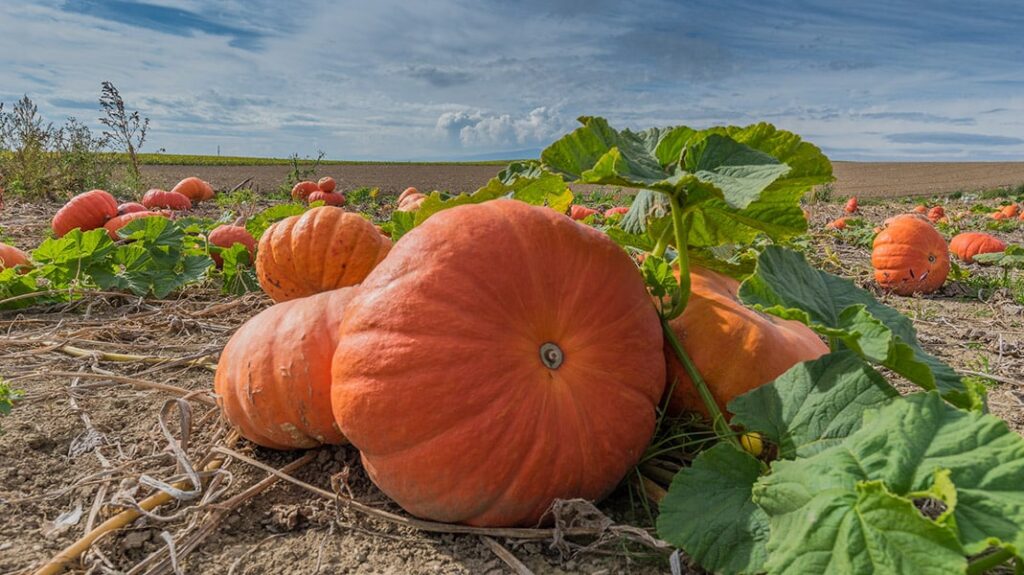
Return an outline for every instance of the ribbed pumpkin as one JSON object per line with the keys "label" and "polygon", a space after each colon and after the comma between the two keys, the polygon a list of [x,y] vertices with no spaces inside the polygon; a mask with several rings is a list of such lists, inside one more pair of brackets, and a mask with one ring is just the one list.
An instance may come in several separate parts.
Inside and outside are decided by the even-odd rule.
{"label": "ribbed pumpkin", "polygon": [[347,200],[344,195],[336,192],[316,191],[311,193],[307,198],[308,203],[312,203],[318,201],[323,201],[325,205],[336,206],[343,206]]}
{"label": "ribbed pumpkin", "polygon": [[247,321],[231,338],[221,353],[214,384],[223,415],[246,439],[263,446],[276,449],[310,448],[322,444],[339,444],[345,441],[335,423],[330,404],[331,364],[339,333],[339,326],[354,288],[344,288],[274,305]]}
{"label": "ribbed pumpkin", "polygon": [[[828,346],[804,324],[761,313],[745,306],[738,299],[739,283],[732,278],[694,265],[691,269],[691,295],[684,313],[670,322],[671,327],[706,382],[720,409],[725,413],[727,404],[736,397],[773,380],[799,362],[813,360],[829,352]],[[667,343],[665,349],[669,385],[676,381],[669,403],[669,413],[675,415],[688,410],[710,416],[688,374]]]}
{"label": "ribbed pumpkin", "polygon": [[949,251],[954,254],[957,258],[965,262],[970,263],[974,261],[973,257],[979,254],[1003,252],[1006,248],[1006,244],[997,238],[989,234],[981,232],[966,232],[957,235],[951,241],[949,245]]}
{"label": "ribbed pumpkin", "polygon": [[76,196],[61,208],[55,215],[52,222],[52,230],[57,237],[62,237],[68,232],[77,228],[86,231],[103,227],[106,222],[117,215],[118,205],[116,200],[108,192],[101,190],[93,190]]}
{"label": "ribbed pumpkin", "polygon": [[598,213],[597,210],[585,206],[573,204],[570,208],[569,215],[572,220],[583,220],[590,216]]}
{"label": "ribbed pumpkin", "polygon": [[916,214],[897,216],[886,221],[885,227],[874,239],[871,260],[876,280],[880,286],[899,295],[910,295],[914,293],[932,293],[943,285],[950,269],[948,246],[943,238],[927,219]]}
{"label": "ribbed pumpkin", "polygon": [[197,177],[188,177],[179,182],[171,191],[179,193],[187,197],[193,202],[199,202],[212,199],[215,195],[212,186],[207,182]]}
{"label": "ribbed pumpkin", "polygon": [[124,215],[129,213],[149,211],[147,207],[140,203],[134,202],[126,202],[128,203],[123,203],[118,206],[117,213],[118,216]]}
{"label": "ribbed pumpkin", "polygon": [[281,302],[360,283],[387,254],[392,242],[378,233],[375,226],[358,214],[348,213],[338,207],[322,206],[310,210],[301,215],[287,218],[270,226],[260,239],[256,262],[257,274],[261,286],[274,301]]}
{"label": "ribbed pumpkin", "polygon": [[336,181],[331,177],[322,177],[317,183],[319,190],[326,192],[334,192],[336,188]]}
{"label": "ribbed pumpkin", "polygon": [[169,217],[166,213],[158,211],[144,211],[140,212],[131,212],[116,217],[107,222],[104,227],[107,231],[108,235],[112,240],[116,240],[120,239],[119,230],[132,221],[148,217]]}
{"label": "ribbed pumpkin", "polygon": [[157,189],[150,189],[144,195],[141,202],[144,206],[150,209],[159,208],[164,208],[179,211],[184,211],[192,209],[192,203],[190,199],[182,194],[176,192]]}
{"label": "ribbed pumpkin", "polygon": [[294,201],[306,201],[309,195],[314,192],[320,191],[320,189],[316,182],[308,181],[303,181],[295,184],[291,192],[291,196]]}
{"label": "ribbed pumpkin", "polygon": [[365,470],[379,487],[411,514],[435,520],[484,526],[536,525],[556,498],[600,499],[609,493],[644,452],[654,429],[656,405],[665,385],[659,321],[641,278],[628,255],[605,235],[550,210],[507,199],[443,210],[403,237],[380,266],[368,276],[348,306],[333,367],[332,406],[341,430],[361,452]]}
{"label": "ribbed pumpkin", "polygon": [[[214,246],[222,248],[229,248],[237,243],[244,244],[251,258],[255,255],[256,242],[254,238],[246,228],[240,225],[221,225],[211,231],[208,237],[208,242]],[[220,255],[216,253],[211,253],[211,257],[219,269],[223,265],[223,261]]]}
{"label": "ribbed pumpkin", "polygon": [[30,261],[26,253],[13,246],[2,243],[0,243],[0,270],[11,268],[21,265],[30,265]]}

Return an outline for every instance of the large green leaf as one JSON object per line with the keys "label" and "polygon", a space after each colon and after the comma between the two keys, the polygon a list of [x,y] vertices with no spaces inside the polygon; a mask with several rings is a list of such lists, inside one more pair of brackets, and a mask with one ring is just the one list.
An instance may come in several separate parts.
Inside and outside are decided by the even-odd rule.
{"label": "large green leaf", "polygon": [[977,402],[954,370],[937,358],[927,353],[919,346],[912,323],[897,311],[880,303],[868,292],[854,285],[852,281],[812,268],[801,254],[775,246],[768,246],[759,257],[756,272],[741,284],[739,294],[741,301],[760,310],[783,318],[801,321],[823,335],[840,339],[845,345],[870,361],[887,367],[926,389],[939,389],[949,402],[962,407],[977,407]]}
{"label": "large green leaf", "polygon": [[752,390],[736,398],[727,406],[734,415],[732,423],[762,433],[779,446],[779,456],[783,458],[806,457],[837,444],[860,427],[865,411],[886,404],[899,394],[886,380],[854,352],[846,350],[828,354],[816,360],[799,363],[772,382]]}
{"label": "large green leaf", "polygon": [[731,207],[744,208],[757,199],[766,188],[790,170],[788,166],[765,153],[740,143],[729,137],[719,134],[712,134],[688,147],[683,158],[683,167],[702,181],[713,185],[724,193],[724,199]]}
{"label": "large green leaf", "polygon": [[767,556],[765,545],[768,538],[768,516],[751,500],[751,490],[760,475],[761,466],[758,460],[728,443],[722,442],[703,452],[694,460],[693,465],[680,471],[674,478],[666,496],[661,503],[657,526],[659,537],[681,548],[704,568],[717,573],[733,574],[762,572]]}
{"label": "large green leaf", "polygon": [[[951,521],[967,554],[974,554],[1001,543],[1020,553],[1024,548],[1024,441],[998,417],[960,410],[948,405],[934,392],[917,394],[894,401],[878,410],[866,412],[863,427],[840,444],[808,458],[775,462],[772,474],[761,479],[754,490],[754,500],[773,518],[772,533],[780,538],[775,547],[785,546],[782,540],[799,537],[798,533],[776,528],[775,518],[798,511],[817,499],[829,500],[852,494],[860,481],[880,481],[893,495],[910,498],[933,493],[936,478],[947,473],[957,493],[945,503],[953,506]],[[795,529],[800,521],[788,525]]]}
{"label": "large green leaf", "polygon": [[855,575],[873,573],[917,575],[951,575],[964,573],[967,562],[952,526],[935,522],[921,515],[910,500],[894,495],[879,481],[859,481],[849,489],[821,490],[788,498],[791,492],[778,490],[782,497],[767,497],[760,488],[755,488],[756,501],[771,515],[770,526],[768,574],[788,574],[827,573],[831,575]]}
{"label": "large green leaf", "polygon": [[992,264],[1006,268],[1024,268],[1024,247],[1014,244],[1006,247],[1004,251],[991,253],[978,254],[973,257],[974,261],[984,264]]}

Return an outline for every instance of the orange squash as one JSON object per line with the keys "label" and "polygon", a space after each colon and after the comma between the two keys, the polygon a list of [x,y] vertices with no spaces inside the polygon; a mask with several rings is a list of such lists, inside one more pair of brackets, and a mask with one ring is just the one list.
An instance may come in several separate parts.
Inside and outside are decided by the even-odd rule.
{"label": "orange squash", "polygon": [[913,211],[914,213],[923,214],[927,214],[928,210],[928,209],[927,205],[921,204],[914,207]]}
{"label": "orange squash", "polygon": [[826,224],[826,228],[839,230],[843,230],[847,227],[849,218],[844,216]]}
{"label": "orange squash", "polygon": [[[683,314],[668,323],[706,382],[719,408],[725,413],[727,404],[736,397],[773,380],[799,362],[813,360],[829,352],[828,346],[807,326],[797,321],[785,320],[756,311],[743,305],[738,299],[739,283],[732,278],[695,265],[691,269],[691,295]],[[676,382],[668,406],[669,413],[674,416],[688,410],[710,416],[687,372],[666,342],[665,349],[668,383]]]}
{"label": "orange squash", "polygon": [[597,210],[584,206],[575,204],[570,207],[569,215],[572,220],[583,220],[590,216],[598,213]]}
{"label": "orange squash", "polygon": [[416,192],[405,196],[399,203],[396,211],[403,212],[410,212],[419,210],[422,205],[428,196],[422,193]]}
{"label": "orange squash", "polygon": [[605,210],[603,216],[607,218],[614,216],[623,216],[629,212],[629,208],[624,206],[617,206]]}
{"label": "orange squash", "polygon": [[310,193],[306,200],[310,203],[317,201],[323,201],[325,205],[336,206],[343,206],[346,201],[345,195],[335,192],[317,191]]}
{"label": "orange squash", "polygon": [[956,235],[951,241],[949,245],[949,249],[958,259],[971,264],[975,255],[986,253],[995,253],[1004,251],[1006,248],[1006,244],[997,238],[989,234],[981,232],[967,232]]}
{"label": "orange squash", "polygon": [[848,214],[852,214],[858,212],[858,202],[856,196],[852,196],[847,202],[844,207],[844,212]]}
{"label": "orange squash", "polygon": [[213,198],[215,194],[211,185],[207,182],[197,177],[189,177],[184,179],[174,186],[170,191],[182,194],[188,198],[193,202],[207,201]]}
{"label": "orange squash", "polygon": [[158,211],[137,211],[124,214],[111,219],[103,226],[107,231],[108,235],[112,240],[117,241],[120,237],[119,230],[132,221],[148,217],[169,217],[166,213]]}
{"label": "orange squash", "polygon": [[943,206],[934,206],[928,211],[927,215],[928,219],[934,223],[938,222],[946,217]]}
{"label": "orange squash", "polygon": [[915,215],[902,215],[887,220],[885,227],[874,239],[871,260],[876,281],[882,287],[900,295],[910,295],[914,293],[932,293],[943,285],[950,269],[948,247],[944,239],[927,219]]}
{"label": "orange squash", "polygon": [[314,192],[320,191],[319,185],[315,182],[309,181],[303,181],[295,184],[291,192],[291,196],[294,201],[306,201],[309,195]]}
{"label": "orange squash", "polygon": [[322,177],[317,183],[319,190],[326,192],[334,192],[336,188],[336,181],[331,177]]}
{"label": "orange squash", "polygon": [[103,227],[106,222],[117,215],[118,209],[117,201],[108,192],[101,190],[93,190],[76,196],[61,208],[55,215],[52,222],[52,230],[57,237],[61,237],[70,231],[77,228],[84,232]]}
{"label": "orange squash", "polygon": [[125,215],[129,213],[138,212],[148,211],[147,207],[140,203],[134,202],[126,202],[128,203],[123,203],[118,206],[117,213],[118,216]]}
{"label": "orange squash", "polygon": [[1003,220],[1008,219],[1006,215],[1003,211],[999,210],[992,213],[991,214],[991,218],[997,220]]}
{"label": "orange squash", "polygon": [[157,189],[151,189],[144,194],[141,202],[147,209],[164,208],[177,211],[184,211],[192,209],[192,202],[188,197],[176,192]]}
{"label": "orange squash", "polygon": [[380,234],[371,223],[359,215],[331,206],[321,206],[310,210],[301,215],[289,217],[270,226],[260,239],[256,260],[257,277],[264,290],[276,303],[360,283],[385,256],[391,247],[391,241]]}
{"label": "orange squash", "polygon": [[1018,205],[1014,203],[1003,207],[1000,210],[1007,219],[1011,219],[1017,217],[1020,213],[1020,209]]}
{"label": "orange squash", "polygon": [[245,437],[256,444],[275,449],[311,448],[323,444],[340,444],[346,442],[335,423],[330,404],[331,364],[338,338],[339,326],[353,292],[353,288],[343,288],[275,305],[248,320],[231,338],[220,355],[214,385],[224,417]]}
{"label": "orange squash", "polygon": [[659,319],[630,257],[605,235],[550,210],[511,200],[498,200],[441,211],[403,237],[382,264],[369,275],[348,306],[333,367],[332,406],[341,431],[360,450],[367,474],[384,492],[412,514],[434,520],[483,526],[536,526],[556,498],[599,499],[607,495],[639,459],[652,436],[656,407],[665,385]]}
{"label": "orange squash", "polygon": [[407,196],[421,193],[414,187],[408,187],[399,195],[396,201],[398,205],[401,205],[403,201]]}
{"label": "orange squash", "polygon": [[18,266],[26,266],[31,265],[28,255],[24,252],[17,248],[8,244],[0,243],[0,270],[11,268]]}
{"label": "orange squash", "polygon": [[[249,253],[251,259],[255,254],[256,242],[250,232],[243,225],[221,225],[211,231],[208,237],[208,241],[211,245],[223,248],[229,248],[238,243],[243,244]],[[211,258],[219,269],[223,266],[223,259],[219,254],[211,252]]]}

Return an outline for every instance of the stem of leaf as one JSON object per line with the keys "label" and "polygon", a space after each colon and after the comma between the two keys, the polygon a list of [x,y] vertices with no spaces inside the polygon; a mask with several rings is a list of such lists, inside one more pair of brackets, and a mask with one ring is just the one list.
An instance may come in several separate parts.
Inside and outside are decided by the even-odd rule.
{"label": "stem of leaf", "polygon": [[664,254],[669,244],[669,240],[671,236],[671,231],[667,226],[661,234],[651,254],[657,257],[663,257]]}
{"label": "stem of leaf", "polygon": [[980,575],[1006,562],[1014,557],[1014,553],[1006,548],[1002,548],[992,553],[979,558],[969,563],[966,573],[968,575]]}
{"label": "stem of leaf", "polygon": [[681,295],[676,305],[671,309],[667,319],[671,320],[680,315],[685,308],[689,298],[691,289],[691,283],[689,269],[687,242],[688,230],[682,208],[677,197],[670,194],[669,198],[676,244],[677,255],[676,264],[679,270],[679,282]]}
{"label": "stem of leaf", "polygon": [[733,443],[738,449],[742,449],[737,436],[728,425],[724,416],[719,408],[699,371],[682,346],[671,327],[667,318],[663,317],[661,319],[664,334],[674,353],[684,367],[712,419],[712,426],[716,434],[723,440]]}

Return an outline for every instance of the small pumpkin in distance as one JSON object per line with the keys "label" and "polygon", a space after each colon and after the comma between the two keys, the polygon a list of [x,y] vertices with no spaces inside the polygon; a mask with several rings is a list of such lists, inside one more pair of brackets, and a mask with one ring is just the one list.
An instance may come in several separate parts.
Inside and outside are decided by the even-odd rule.
{"label": "small pumpkin in distance", "polygon": [[148,211],[148,208],[142,204],[137,202],[127,202],[119,205],[117,211],[118,216],[124,215],[130,213]]}
{"label": "small pumpkin in distance", "polygon": [[106,223],[104,227],[107,231],[108,236],[115,241],[121,239],[119,231],[129,223],[135,220],[150,217],[160,217],[169,218],[166,213],[159,211],[130,212],[113,218]]}
{"label": "small pumpkin in distance", "polygon": [[[245,246],[251,259],[255,256],[256,241],[248,230],[238,222],[230,225],[221,225],[211,231],[208,236],[208,242],[212,245],[221,248],[229,248],[237,243]],[[215,263],[217,268],[223,267],[223,259],[219,254],[211,251],[211,258]]]}
{"label": "small pumpkin in distance", "polygon": [[852,214],[858,212],[858,202],[856,196],[853,196],[847,201],[844,207],[844,212],[848,214]]}
{"label": "small pumpkin in distance", "polygon": [[209,200],[213,198],[215,194],[212,186],[207,182],[197,177],[189,177],[182,180],[169,191],[179,193],[189,198],[191,202],[200,202]]}
{"label": "small pumpkin in distance", "polygon": [[913,210],[914,213],[923,214],[927,214],[927,213],[929,209],[926,205],[922,204],[918,204],[920,205],[915,206]]}
{"label": "small pumpkin in distance", "polygon": [[114,197],[105,191],[96,189],[77,195],[58,210],[52,221],[52,229],[56,237],[61,237],[73,229],[80,229],[84,232],[102,227],[112,218],[117,216],[118,204]]}
{"label": "small pumpkin in distance", "polygon": [[316,182],[308,181],[301,181],[294,186],[291,192],[291,196],[294,201],[306,201],[309,195],[314,192],[320,191],[320,189]]}
{"label": "small pumpkin in distance", "polygon": [[629,212],[629,208],[624,206],[618,206],[612,207],[604,211],[604,217],[623,216]]}
{"label": "small pumpkin in distance", "polygon": [[899,295],[924,294],[932,293],[941,287],[947,278],[950,268],[948,247],[944,239],[927,219],[916,215],[902,215],[887,220],[884,228],[874,239],[871,257],[876,282],[882,287]]}
{"label": "small pumpkin in distance", "polygon": [[407,196],[421,193],[414,187],[408,187],[399,195],[396,201],[398,205],[401,205],[403,201]]}
{"label": "small pumpkin in distance", "polygon": [[[828,346],[807,326],[795,320],[786,320],[759,312],[743,305],[738,299],[739,281],[700,266],[691,266],[691,295],[683,314],[669,322],[671,328],[705,380],[717,405],[725,414],[728,403],[736,397],[773,380],[799,362],[813,360],[829,352]],[[668,405],[668,414],[675,415],[688,411],[710,416],[685,369],[666,342],[665,350],[668,384],[675,382]],[[724,360],[722,352],[730,349],[730,360]],[[679,279],[679,270],[673,272]]]}
{"label": "small pumpkin in distance", "polygon": [[958,259],[967,263],[973,263],[975,255],[986,253],[996,253],[1004,251],[1007,246],[1003,241],[989,234],[981,232],[964,232],[954,237],[949,244],[949,251],[955,255]]}
{"label": "small pumpkin in distance", "polygon": [[286,218],[270,226],[260,239],[256,256],[257,277],[262,288],[277,303],[343,287],[359,284],[387,254],[392,242],[380,234],[372,224],[361,216],[333,206],[321,206],[309,210],[303,214]]}
{"label": "small pumpkin in distance", "polygon": [[215,377],[214,386],[225,419],[245,437],[256,444],[273,449],[295,449],[316,447],[321,444],[343,444],[345,440],[334,419],[330,401],[331,364],[339,335],[339,328],[354,288],[342,288],[274,305],[250,319],[234,333],[221,353]]}
{"label": "small pumpkin in distance", "polygon": [[535,526],[556,498],[600,499],[609,493],[642,455],[654,430],[656,406],[665,386],[660,322],[638,272],[626,252],[599,231],[575,224],[555,211],[511,200],[497,200],[440,211],[404,236],[385,260],[367,277],[346,309],[333,368],[332,405],[341,430],[360,451],[368,475],[387,494],[413,515],[435,520],[481,526]]}
{"label": "small pumpkin in distance", "polygon": [[335,192],[316,191],[311,193],[307,198],[308,203],[312,203],[317,201],[321,201],[325,203],[325,205],[336,206],[343,206],[346,202],[345,196],[339,193]]}
{"label": "small pumpkin in distance", "polygon": [[934,206],[928,211],[927,216],[929,220],[935,223],[942,219],[946,216],[943,206]]}
{"label": "small pumpkin in distance", "polygon": [[177,192],[167,191],[159,189],[151,189],[144,194],[141,202],[147,209],[161,208],[179,211],[186,211],[192,209],[192,201],[186,196]]}
{"label": "small pumpkin in distance", "polygon": [[334,192],[336,188],[336,181],[331,177],[327,176],[322,178],[318,180],[317,185],[320,191],[327,192]]}
{"label": "small pumpkin in distance", "polygon": [[0,242],[0,270],[21,266],[30,266],[30,260],[27,254],[21,250],[13,246]]}
{"label": "small pumpkin in distance", "polygon": [[569,215],[572,220],[583,220],[592,215],[598,214],[598,211],[589,207],[576,204],[570,205]]}
{"label": "small pumpkin in distance", "polygon": [[1011,219],[1016,217],[1020,214],[1020,210],[1018,205],[1014,203],[1003,207],[1000,210],[1007,219]]}
{"label": "small pumpkin in distance", "polygon": [[991,218],[997,220],[1006,220],[1007,218],[1006,214],[1003,211],[999,210],[1000,211],[996,211],[991,214]]}
{"label": "small pumpkin in distance", "polygon": [[399,204],[396,211],[403,212],[411,212],[419,210],[428,197],[427,195],[417,192],[416,193],[407,195]]}
{"label": "small pumpkin in distance", "polygon": [[846,229],[848,222],[850,218],[844,216],[830,222],[826,224],[826,228],[840,230]]}

